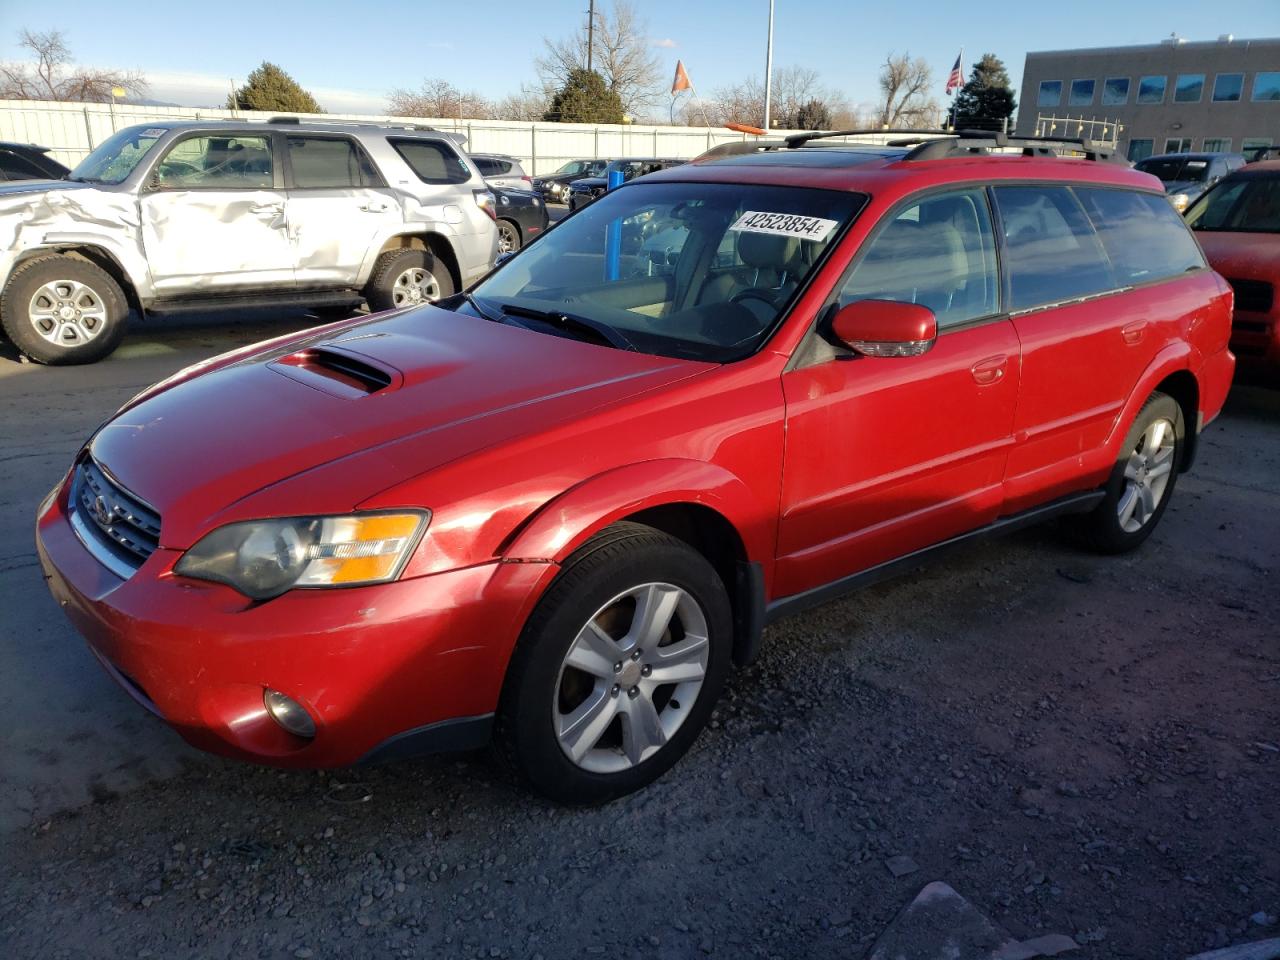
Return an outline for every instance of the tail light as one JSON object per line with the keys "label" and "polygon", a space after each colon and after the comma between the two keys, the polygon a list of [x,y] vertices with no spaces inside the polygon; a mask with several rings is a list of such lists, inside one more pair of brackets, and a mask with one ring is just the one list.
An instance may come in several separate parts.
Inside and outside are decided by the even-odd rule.
{"label": "tail light", "polygon": [[491,191],[483,189],[473,191],[476,204],[493,220],[496,222],[496,197]]}

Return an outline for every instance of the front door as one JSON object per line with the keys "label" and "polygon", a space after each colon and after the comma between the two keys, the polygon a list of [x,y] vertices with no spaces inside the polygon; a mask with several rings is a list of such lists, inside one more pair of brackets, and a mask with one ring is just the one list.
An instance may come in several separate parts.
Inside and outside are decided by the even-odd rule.
{"label": "front door", "polygon": [[293,288],[295,253],[288,232],[284,195],[269,135],[241,135],[229,133],[201,134],[178,140],[155,166],[148,188],[139,201],[143,241],[155,290],[161,296],[181,296],[244,287]]}
{"label": "front door", "polygon": [[300,287],[343,287],[356,285],[363,262],[377,254],[384,239],[394,234],[404,219],[401,205],[359,145],[349,137],[291,134],[286,139],[290,171],[287,215],[297,254],[297,279]]}
{"label": "front door", "polygon": [[879,226],[838,290],[839,306],[861,299],[885,299],[920,303],[935,312],[940,336],[925,355],[901,358],[827,357],[785,372],[786,443],[775,597],[806,591],[993,521],[1000,513],[1004,472],[1018,393],[1019,347],[1011,322],[1002,313],[992,220],[984,190],[939,192],[899,207]]}

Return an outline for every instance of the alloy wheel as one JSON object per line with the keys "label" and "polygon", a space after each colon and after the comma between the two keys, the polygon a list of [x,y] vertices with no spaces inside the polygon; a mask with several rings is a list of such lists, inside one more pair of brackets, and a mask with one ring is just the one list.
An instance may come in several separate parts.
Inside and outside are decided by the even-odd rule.
{"label": "alloy wheel", "polygon": [[1171,477],[1176,447],[1176,434],[1174,425],[1169,419],[1159,418],[1148,425],[1129,457],[1124,470],[1125,485],[1117,503],[1117,514],[1121,528],[1127,533],[1135,533],[1147,524],[1155,514],[1164,496]]}
{"label": "alloy wheel", "polygon": [[514,228],[505,222],[498,223],[498,253],[507,253],[515,251],[518,247],[518,240],[516,236]]}
{"label": "alloy wheel", "polygon": [[690,593],[670,583],[648,583],[631,588],[608,601],[582,626],[561,663],[551,714],[561,751],[578,767],[594,773],[616,773],[642,763],[662,749],[690,715],[707,675],[710,647],[706,614]]}
{"label": "alloy wheel", "polygon": [[107,308],[100,294],[91,287],[79,281],[65,279],[47,282],[38,288],[31,298],[28,310],[29,319],[36,332],[46,341],[61,346],[78,346],[93,340],[107,325]]}
{"label": "alloy wheel", "polygon": [[422,267],[412,267],[402,272],[396,279],[392,288],[392,299],[396,307],[407,306],[430,302],[439,299],[441,294],[439,282],[430,271]]}

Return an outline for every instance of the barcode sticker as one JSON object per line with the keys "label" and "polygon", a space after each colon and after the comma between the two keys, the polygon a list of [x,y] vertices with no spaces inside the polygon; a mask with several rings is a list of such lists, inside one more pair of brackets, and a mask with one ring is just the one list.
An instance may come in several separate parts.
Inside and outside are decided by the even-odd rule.
{"label": "barcode sticker", "polygon": [[750,211],[745,211],[729,229],[732,231],[758,233],[792,237],[819,242],[826,239],[839,222],[834,220],[792,214]]}

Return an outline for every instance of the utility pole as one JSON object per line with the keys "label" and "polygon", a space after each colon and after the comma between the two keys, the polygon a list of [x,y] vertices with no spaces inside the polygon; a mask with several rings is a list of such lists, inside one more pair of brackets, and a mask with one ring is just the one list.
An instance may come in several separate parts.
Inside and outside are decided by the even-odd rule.
{"label": "utility pole", "polygon": [[594,16],[594,0],[589,0],[588,23],[588,29],[587,68],[588,72],[592,71],[593,58]]}
{"label": "utility pole", "polygon": [[771,128],[771,76],[772,70],[773,46],[774,0],[769,0],[768,34],[766,60],[765,92],[764,107],[764,129],[768,132]]}

